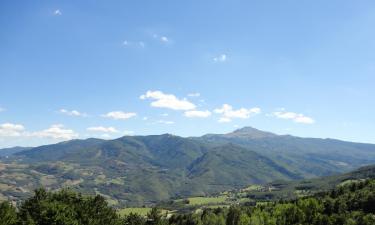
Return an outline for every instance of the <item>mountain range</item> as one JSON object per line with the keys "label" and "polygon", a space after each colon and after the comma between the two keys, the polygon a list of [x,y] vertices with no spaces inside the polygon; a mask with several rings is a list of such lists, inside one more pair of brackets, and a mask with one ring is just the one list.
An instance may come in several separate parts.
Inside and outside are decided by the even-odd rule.
{"label": "mountain range", "polygon": [[0,157],[8,157],[18,152],[21,152],[22,151],[31,149],[31,147],[25,147],[15,146],[17,147],[13,147],[0,149]]}
{"label": "mountain range", "polygon": [[31,195],[33,189],[42,186],[52,190],[67,187],[89,194],[100,194],[106,197],[112,205],[127,206],[150,204],[164,200],[189,196],[202,196],[236,188],[240,188],[250,184],[263,184],[278,180],[294,180],[324,176],[346,172],[359,167],[375,163],[375,145],[349,142],[331,139],[303,138],[287,135],[278,135],[249,127],[245,127],[226,134],[209,134],[199,137],[191,137],[185,138],[169,134],[144,136],[126,136],[112,140],[95,139],[75,140],[31,148],[18,149],[0,160],[0,199],[8,199],[16,201],[23,199]]}

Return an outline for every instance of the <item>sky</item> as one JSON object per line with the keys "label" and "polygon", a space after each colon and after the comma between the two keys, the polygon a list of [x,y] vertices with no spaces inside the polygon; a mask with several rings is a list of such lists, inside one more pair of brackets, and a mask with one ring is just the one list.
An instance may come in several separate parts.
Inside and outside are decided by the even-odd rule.
{"label": "sky", "polygon": [[168,1],[164,0],[110,1],[74,0],[54,1],[32,1],[6,0],[0,3],[0,148],[15,146],[34,146],[59,142],[78,138],[83,139],[93,137],[111,139],[126,135],[145,135],[169,133],[182,136],[197,136],[209,133],[226,133],[245,126],[250,126],[279,134],[289,134],[305,137],[332,138],[358,142],[375,143],[375,1],[324,0],[264,1],[214,0]]}

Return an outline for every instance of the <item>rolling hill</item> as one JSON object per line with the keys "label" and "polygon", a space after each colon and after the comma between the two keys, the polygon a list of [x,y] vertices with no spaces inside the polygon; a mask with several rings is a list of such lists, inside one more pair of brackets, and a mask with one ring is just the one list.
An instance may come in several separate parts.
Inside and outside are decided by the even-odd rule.
{"label": "rolling hill", "polygon": [[227,191],[210,196],[200,197],[193,197],[182,199],[177,199],[173,201],[166,201],[158,203],[158,207],[165,209],[172,210],[182,213],[193,212],[200,209],[220,207],[229,207],[232,205],[248,205],[252,206],[262,204],[266,202],[276,202],[279,200],[289,201],[310,196],[318,196],[337,188],[347,186],[355,183],[359,183],[366,180],[371,180],[375,178],[375,165],[367,166],[346,173],[316,178],[295,180],[291,181],[274,181],[266,184],[258,185],[250,185],[244,188]]}
{"label": "rolling hill", "polygon": [[326,176],[335,173],[340,173],[353,170],[362,166],[371,164],[375,162],[375,145],[342,141],[333,139],[307,138],[296,137],[289,135],[278,135],[268,132],[261,131],[250,127],[246,127],[227,134],[209,134],[196,138],[211,143],[219,144],[232,143],[243,147],[268,157],[279,163],[290,170],[295,172],[304,177]]}
{"label": "rolling hill", "polygon": [[58,189],[62,187],[70,187],[81,192],[89,194],[100,194],[104,196],[114,205],[123,206],[149,204],[172,198],[181,198],[191,196],[202,196],[220,192],[225,190],[242,188],[250,184],[263,184],[277,180],[292,180],[333,174],[350,170],[368,164],[375,163],[375,145],[354,143],[328,139],[322,139],[302,138],[290,136],[281,136],[247,127],[228,134],[211,134],[200,137],[184,138],[169,134],[145,136],[126,136],[113,140],[90,139],[82,140],[75,140],[37,147],[18,152],[8,158],[0,160],[0,199],[18,200],[30,196],[33,189],[42,186],[52,189]]}
{"label": "rolling hill", "polygon": [[370,166],[366,166],[346,173],[316,178],[291,181],[274,181],[267,184],[261,185],[256,188],[252,188],[252,186],[239,190],[232,191],[237,196],[244,196],[255,201],[274,200],[284,199],[296,199],[300,197],[309,196],[319,193],[328,191],[338,187],[368,179],[375,179],[375,164]]}
{"label": "rolling hill", "polygon": [[25,147],[15,146],[17,147],[6,148],[0,149],[0,157],[8,157],[18,152],[20,152],[26,150],[31,149],[31,147]]}

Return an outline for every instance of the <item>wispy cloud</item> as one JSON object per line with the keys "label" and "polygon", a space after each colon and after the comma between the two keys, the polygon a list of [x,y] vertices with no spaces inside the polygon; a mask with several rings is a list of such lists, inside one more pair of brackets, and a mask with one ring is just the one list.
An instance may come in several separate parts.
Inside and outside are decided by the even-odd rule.
{"label": "wispy cloud", "polygon": [[125,40],[122,42],[123,47],[124,46],[129,46],[131,43],[129,41]]}
{"label": "wispy cloud", "polygon": [[190,93],[186,96],[191,97],[199,97],[200,95],[200,93],[196,92],[192,93]]}
{"label": "wispy cloud", "polygon": [[227,122],[231,122],[233,118],[246,119],[261,112],[261,109],[257,107],[246,109],[248,108],[242,108],[235,110],[234,110],[232,106],[228,104],[223,104],[221,108],[218,108],[214,110],[215,113],[220,114],[221,114],[221,119],[220,117],[219,122],[223,122],[221,123]]}
{"label": "wispy cloud", "polygon": [[[130,47],[135,48],[146,48],[146,44],[147,45],[145,41],[141,39],[135,40],[124,39],[121,44],[122,46],[126,48]],[[160,43],[164,44],[168,44],[172,43],[172,40],[168,37],[164,35],[154,34],[152,34],[152,38]],[[151,40],[146,40],[149,41]]]}
{"label": "wispy cloud", "polygon": [[114,111],[113,111],[102,115],[102,117],[118,120],[124,120],[129,119],[136,116],[137,114],[133,112]]}
{"label": "wispy cloud", "polygon": [[153,36],[152,34],[153,38],[161,42],[161,43],[165,43],[165,44],[170,42],[171,41],[169,37],[165,36],[166,35],[153,34]]}
{"label": "wispy cloud", "polygon": [[169,42],[169,40],[166,36],[162,36],[160,39],[160,41],[165,43]]}
{"label": "wispy cloud", "polygon": [[152,99],[151,106],[154,107],[162,108],[166,108],[174,110],[185,110],[183,111],[195,109],[197,107],[192,103],[190,102],[186,99],[178,99],[175,95],[171,94],[164,94],[163,92],[159,91],[147,91],[145,94],[140,96],[140,99],[144,100],[147,99]]}
{"label": "wispy cloud", "polygon": [[0,112],[6,111],[5,110],[5,109],[1,107],[0,108]]}
{"label": "wispy cloud", "polygon": [[201,118],[206,118],[210,116],[211,116],[211,112],[207,110],[205,111],[191,110],[193,111],[187,111],[184,113],[185,117],[194,118],[194,117]]}
{"label": "wispy cloud", "polygon": [[48,128],[40,131],[30,132],[26,131],[25,127],[23,125],[19,124],[7,123],[3,123],[5,124],[0,124],[0,137],[15,137],[20,138],[18,137],[31,138],[29,137],[45,138],[63,140],[69,140],[75,138],[79,136],[77,133],[70,129],[65,129],[63,125],[61,124],[56,124],[52,125]]}
{"label": "wispy cloud", "polygon": [[70,140],[78,137],[79,135],[74,131],[70,129],[65,129],[63,124],[55,124],[53,125],[52,125],[48,128],[44,130],[31,133],[30,136],[43,138],[47,138],[65,140]]}
{"label": "wispy cloud", "polygon": [[22,135],[25,130],[25,128],[23,125],[19,124],[7,123],[2,123],[4,124],[0,124],[0,137],[17,137]]}
{"label": "wispy cloud", "polygon": [[53,15],[57,16],[61,16],[62,14],[61,10],[60,9],[56,9],[53,13]]}
{"label": "wispy cloud", "polygon": [[282,110],[274,112],[271,114],[274,116],[281,119],[291,120],[297,123],[310,124],[316,123],[314,122],[316,121],[312,118],[304,115],[304,114],[292,112],[284,111],[284,109],[282,109]]}
{"label": "wispy cloud", "polygon": [[76,110],[72,110],[60,109],[59,112],[65,115],[71,116],[82,117],[86,117],[89,116],[85,113],[82,113]]}
{"label": "wispy cloud", "polygon": [[213,61],[216,62],[226,62],[227,60],[227,55],[225,54],[221,54],[213,58]]}
{"label": "wispy cloud", "polygon": [[110,139],[114,137],[113,135],[115,134],[118,135],[132,135],[135,133],[132,131],[127,130],[121,131],[120,131],[114,127],[96,126],[92,127],[89,127],[85,129],[88,131],[93,133],[87,134],[84,136],[90,137],[95,136],[93,137],[98,137],[106,139]]}
{"label": "wispy cloud", "polygon": [[141,48],[145,48],[146,45],[145,44],[143,41],[139,41],[138,44]]}
{"label": "wispy cloud", "polygon": [[89,127],[85,130],[95,132],[112,133],[117,133],[119,132],[116,128],[112,127],[97,126],[95,127]]}
{"label": "wispy cloud", "polygon": [[170,125],[174,124],[174,121],[173,121],[159,120],[155,122],[158,123],[163,124]]}
{"label": "wispy cloud", "polygon": [[121,45],[125,48],[130,47],[140,48],[144,48],[146,47],[146,43],[142,41],[134,41],[124,40]]}

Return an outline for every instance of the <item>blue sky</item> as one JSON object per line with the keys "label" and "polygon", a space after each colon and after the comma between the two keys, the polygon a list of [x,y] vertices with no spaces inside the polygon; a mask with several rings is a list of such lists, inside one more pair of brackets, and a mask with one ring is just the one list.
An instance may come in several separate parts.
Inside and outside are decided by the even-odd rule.
{"label": "blue sky", "polygon": [[247,125],[281,134],[290,134],[307,137],[328,137],[354,141],[375,143],[375,17],[375,1],[369,1],[240,1],[234,0],[228,1],[147,1],[0,1],[0,148],[17,145],[32,146],[76,138],[100,137],[105,138],[115,138],[126,134],[139,135],[170,133],[183,136],[195,136],[207,133],[224,133]]}

